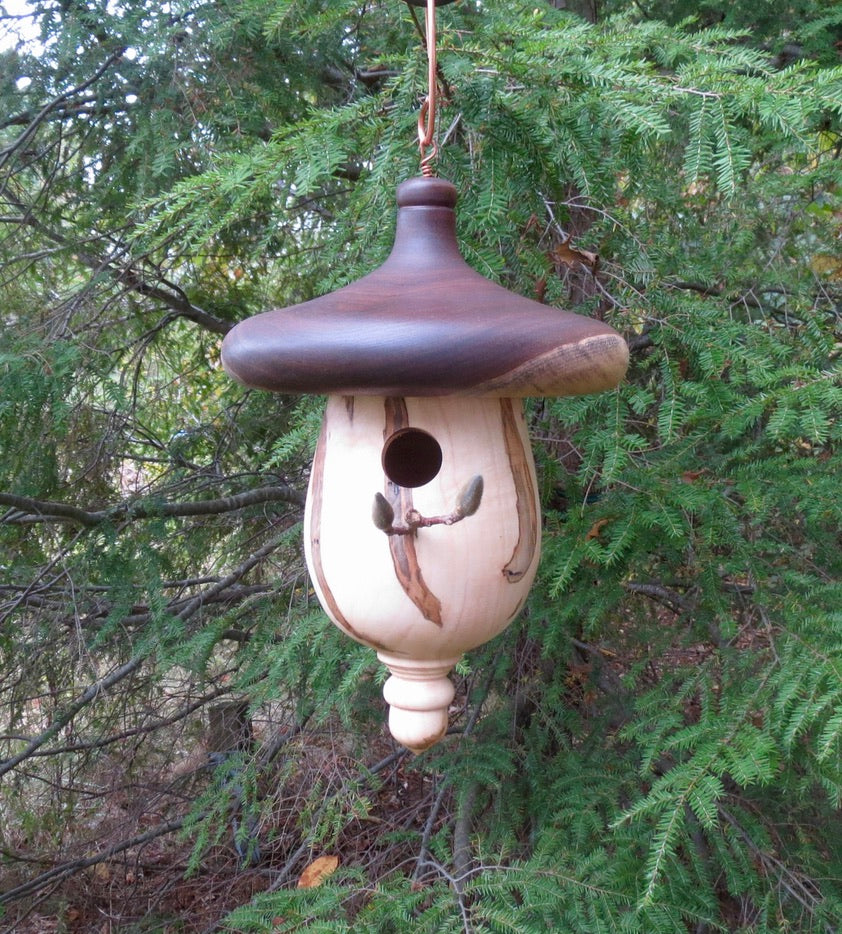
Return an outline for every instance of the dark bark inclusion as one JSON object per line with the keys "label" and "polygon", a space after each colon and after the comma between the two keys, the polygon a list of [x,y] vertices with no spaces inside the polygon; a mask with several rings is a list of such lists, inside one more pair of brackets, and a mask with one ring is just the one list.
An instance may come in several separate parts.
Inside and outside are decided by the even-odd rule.
{"label": "dark bark inclusion", "polygon": [[[397,579],[408,596],[425,618],[439,627],[443,625],[441,601],[429,588],[423,577],[417,554],[414,535],[390,535],[389,546]],[[426,434],[410,427],[405,399],[401,397],[387,397],[384,404],[385,416],[385,434],[388,439],[410,431]],[[387,476],[385,487],[385,496],[397,516],[405,516],[413,506],[411,487],[397,485]],[[430,434],[426,436],[432,440],[437,444]]]}

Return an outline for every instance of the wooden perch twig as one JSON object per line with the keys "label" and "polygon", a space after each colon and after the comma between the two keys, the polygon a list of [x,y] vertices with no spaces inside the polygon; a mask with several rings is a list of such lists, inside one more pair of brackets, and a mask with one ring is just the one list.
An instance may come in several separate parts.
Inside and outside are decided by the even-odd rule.
{"label": "wooden perch twig", "polygon": [[414,535],[418,529],[441,525],[450,526],[475,513],[479,508],[483,493],[483,479],[481,475],[475,475],[461,490],[457,498],[457,503],[453,511],[445,515],[425,517],[415,509],[408,510],[404,518],[405,526],[396,526],[394,510],[383,494],[376,492],[372,510],[372,518],[376,527],[388,535]]}

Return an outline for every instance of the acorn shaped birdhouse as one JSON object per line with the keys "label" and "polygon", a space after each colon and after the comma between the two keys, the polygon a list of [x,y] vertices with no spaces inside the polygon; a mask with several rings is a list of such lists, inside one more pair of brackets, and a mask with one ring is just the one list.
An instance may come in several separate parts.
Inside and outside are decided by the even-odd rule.
{"label": "acorn shaped birdhouse", "polygon": [[540,510],[534,463],[522,407],[522,397],[577,395],[613,388],[625,373],[629,353],[622,337],[604,323],[534,302],[492,283],[470,268],[459,253],[455,230],[456,188],[442,178],[418,177],[399,185],[395,247],[382,267],[344,288],[300,305],[263,313],[239,323],[225,338],[221,357],[227,371],[245,385],[276,392],[329,394],[311,473],[304,518],[306,560],[315,590],[328,617],[350,637],[374,649],[392,673],[384,688],[392,736],[415,752],[429,747],[445,734],[454,689],[447,675],[464,652],[494,637],[513,621],[527,597],[540,557]]}

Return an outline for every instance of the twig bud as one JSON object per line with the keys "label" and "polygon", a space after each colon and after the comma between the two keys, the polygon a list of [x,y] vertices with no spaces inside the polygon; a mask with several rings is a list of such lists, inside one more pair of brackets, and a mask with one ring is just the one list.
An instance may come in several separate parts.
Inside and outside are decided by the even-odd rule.
{"label": "twig bud", "polygon": [[463,487],[458,495],[456,507],[453,514],[459,518],[462,518],[473,515],[479,508],[482,498],[484,487],[483,477],[480,475],[476,475]]}
{"label": "twig bud", "polygon": [[386,533],[392,531],[395,516],[393,508],[380,491],[375,494],[372,510],[372,518],[375,526]]}

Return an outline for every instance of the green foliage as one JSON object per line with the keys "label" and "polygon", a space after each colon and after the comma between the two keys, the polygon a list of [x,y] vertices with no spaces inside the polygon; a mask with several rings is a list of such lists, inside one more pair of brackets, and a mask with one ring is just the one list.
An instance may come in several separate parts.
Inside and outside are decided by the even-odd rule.
{"label": "green foliage", "polygon": [[[440,9],[439,171],[459,186],[459,243],[474,268],[520,292],[609,321],[631,344],[629,376],[614,393],[529,403],[546,524],[541,570],[524,617],[457,667],[452,736],[411,762],[384,740],[381,671],[371,653],[326,623],[305,574],[300,543],[302,498],[323,401],[244,392],[220,370],[217,343],[233,322],[268,307],[305,300],[368,272],[391,248],[395,184],[419,170],[414,127],[426,73],[417,29],[405,4],[277,0],[93,6],[32,3],[42,45],[0,51],[0,272],[4,290],[0,388],[0,774],[0,857],[13,882],[0,901],[12,913],[56,881],[32,868],[108,847],[171,818],[182,827],[191,886],[226,870],[242,882],[206,926],[234,932],[293,930],[666,932],[834,930],[842,913],[842,566],[840,506],[842,121],[841,14],[829,0],[788,3],[645,3],[567,4],[458,3]],[[340,869],[316,889],[294,887],[305,864],[328,851],[339,855]],[[249,728],[221,741],[211,728],[217,705],[232,702]],[[561,244],[600,255],[592,266],[567,260]]]}

